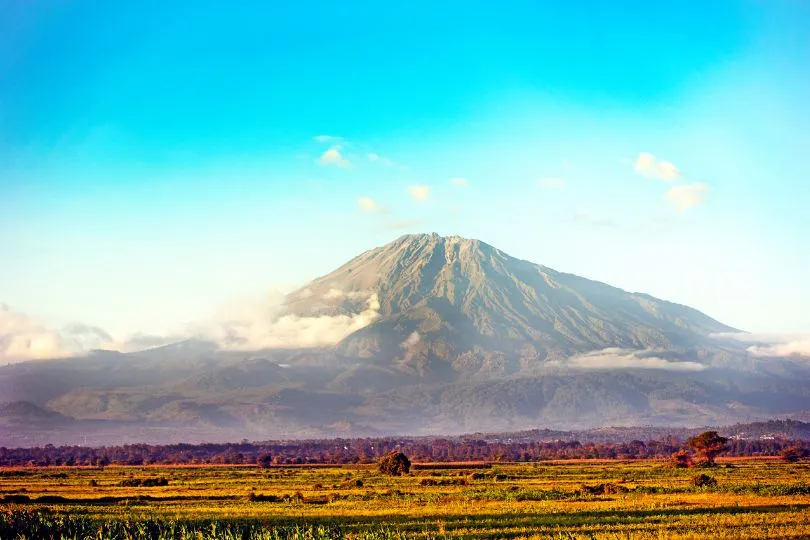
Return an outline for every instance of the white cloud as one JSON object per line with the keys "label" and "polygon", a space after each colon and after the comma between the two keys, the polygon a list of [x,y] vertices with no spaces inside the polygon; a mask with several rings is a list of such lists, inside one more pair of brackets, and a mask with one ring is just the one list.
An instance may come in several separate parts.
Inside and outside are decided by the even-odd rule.
{"label": "white cloud", "polygon": [[420,343],[421,342],[421,338],[420,334],[416,331],[415,331],[409,335],[407,339],[402,342],[400,346],[404,349],[408,349]]}
{"label": "white cloud", "polygon": [[566,187],[566,183],[563,179],[554,177],[549,177],[537,180],[537,186],[547,189],[558,189]]}
{"label": "white cloud", "polygon": [[[306,317],[283,313],[285,296],[277,290],[263,296],[235,299],[223,305],[212,316],[179,329],[168,330],[162,335],[133,334],[123,339],[116,339],[99,328],[76,324],[57,329],[49,326],[37,319],[11,310],[5,304],[0,304],[0,363],[11,363],[29,360],[65,358],[85,354],[94,349],[102,349],[123,352],[139,351],[189,339],[198,339],[213,342],[223,349],[236,350],[256,350],[272,348],[303,348],[335,345],[350,334],[374,322],[379,316],[380,304],[376,293],[365,291],[343,291],[334,287],[325,294],[324,298],[357,300],[365,305],[355,313]],[[312,292],[306,289],[302,292],[303,297],[311,296]]]}
{"label": "white cloud", "polygon": [[788,333],[762,332],[721,332],[719,333],[713,333],[710,337],[721,340],[729,340],[747,344],[785,343],[789,341],[800,339],[806,336],[804,334]]}
{"label": "white cloud", "polygon": [[335,166],[343,168],[347,168],[351,165],[349,161],[343,157],[338,146],[329,149],[322,154],[318,160],[321,165],[328,166]]}
{"label": "white cloud", "polygon": [[385,207],[376,202],[375,200],[367,196],[363,196],[358,199],[357,204],[361,211],[369,213],[385,213],[386,211]]}
{"label": "white cloud", "polygon": [[635,170],[642,175],[646,177],[669,181],[677,180],[683,176],[677,167],[673,163],[662,160],[658,160],[652,153],[640,153],[636,159],[634,165]]}
{"label": "white cloud", "polygon": [[326,294],[324,295],[324,299],[338,299],[343,298],[344,294],[342,290],[335,288],[330,288]]}
{"label": "white cloud", "polygon": [[332,346],[338,343],[346,337],[374,322],[379,316],[380,303],[375,292],[366,297],[365,308],[361,312],[331,316],[302,317],[295,315],[286,315],[278,316],[280,305],[272,301],[258,310],[249,306],[241,316],[224,320],[214,320],[199,329],[197,335],[202,338],[214,341],[223,349],[246,351],[279,348],[303,348]]}
{"label": "white cloud", "polygon": [[782,357],[795,356],[803,356],[810,357],[810,337],[802,340],[790,341],[786,343],[774,344],[763,346],[752,346],[747,349],[750,353],[756,356]]}
{"label": "white cloud", "polygon": [[706,199],[708,194],[708,186],[702,183],[688,184],[675,186],[666,191],[665,196],[668,202],[679,212],[683,212],[690,208],[703,203]]}
{"label": "white cloud", "polygon": [[461,177],[454,177],[447,180],[450,184],[456,187],[468,188],[470,185],[468,179]]}
{"label": "white cloud", "polygon": [[396,165],[394,161],[386,157],[381,156],[375,152],[371,152],[367,154],[369,161],[388,167],[392,167],[392,166]]}
{"label": "white cloud", "polygon": [[341,141],[342,137],[327,135],[318,135],[314,137],[313,138],[314,141],[322,143],[331,142]]}
{"label": "white cloud", "polygon": [[114,343],[106,349],[124,353],[142,351],[184,341],[190,337],[184,332],[174,332],[170,331],[164,334],[148,334],[137,332],[126,337],[123,341]]}
{"label": "white cloud", "polygon": [[342,299],[350,299],[354,300],[359,299],[367,299],[371,293],[367,291],[344,291],[338,288],[332,287],[324,294],[323,298],[327,300]]}
{"label": "white cloud", "polygon": [[655,369],[673,371],[702,371],[707,367],[697,362],[679,361],[673,361],[657,356],[649,351],[614,348],[608,348],[601,350],[575,356],[566,361],[563,365],[580,369]]}
{"label": "white cloud", "polygon": [[810,356],[810,334],[784,333],[761,333],[731,332],[713,334],[712,337],[723,340],[731,340],[750,345],[746,350],[753,355],[761,357],[771,357]]}
{"label": "white cloud", "polygon": [[430,196],[431,192],[431,187],[424,185],[416,185],[408,187],[408,192],[413,199],[417,201],[422,202],[427,201]]}
{"label": "white cloud", "polygon": [[0,303],[0,362],[10,363],[34,359],[44,359],[68,357],[78,355],[93,349],[114,348],[114,340],[109,334],[100,328],[79,324],[70,325],[60,328],[54,328],[39,319],[11,310],[7,305]]}

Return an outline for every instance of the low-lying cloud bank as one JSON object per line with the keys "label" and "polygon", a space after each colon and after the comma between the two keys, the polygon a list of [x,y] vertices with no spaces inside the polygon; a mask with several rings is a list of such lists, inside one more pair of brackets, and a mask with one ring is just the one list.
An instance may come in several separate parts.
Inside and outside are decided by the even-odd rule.
{"label": "low-lying cloud bank", "polygon": [[753,355],[761,357],[786,357],[797,356],[810,357],[810,334],[781,333],[753,333],[736,332],[732,333],[722,333],[712,334],[715,339],[728,340],[750,345],[746,350]]}
{"label": "low-lying cloud bank", "polygon": [[83,324],[72,324],[59,327],[55,327],[38,318],[13,310],[5,304],[0,303],[0,363],[14,363],[29,360],[56,359],[82,355],[94,350],[111,350],[125,353],[148,349],[172,343],[190,337],[185,335],[164,335],[160,336],[137,333],[119,338],[114,337],[101,328]]}
{"label": "low-lying cloud bank", "polygon": [[277,348],[309,348],[335,345],[349,335],[367,326],[379,318],[380,303],[376,293],[343,292],[332,288],[323,299],[333,301],[352,300],[363,304],[359,311],[352,313],[306,317],[283,314],[284,296],[276,292],[255,300],[234,301],[224,306],[211,318],[159,335],[137,333],[116,339],[100,328],[79,324],[56,328],[48,325],[43,321],[12,310],[4,304],[0,304],[0,363],[12,363],[29,360],[63,358],[81,355],[99,349],[126,352],[139,351],[189,339],[196,339],[213,342],[223,349],[244,351]]}
{"label": "low-lying cloud bank", "polygon": [[581,354],[570,358],[562,365],[579,369],[652,369],[674,371],[700,371],[707,369],[705,365],[696,362],[668,360],[659,355],[662,353],[646,350],[638,350],[615,348],[608,348],[597,351]]}
{"label": "low-lying cloud bank", "polygon": [[76,324],[59,329],[50,327],[41,320],[13,310],[7,305],[0,303],[0,362],[15,362],[23,360],[68,357],[93,348],[97,348],[113,343],[113,338],[103,330],[91,326]]}
{"label": "low-lying cloud bank", "polygon": [[[263,312],[246,313],[244,316],[222,321],[215,321],[198,329],[194,337],[215,341],[221,348],[233,350],[254,350],[276,348],[299,348],[324,347],[337,344],[346,337],[374,322],[379,316],[380,303],[376,294],[367,295],[364,310],[354,314],[327,315],[308,317],[293,315],[278,316],[278,310],[269,305]],[[328,299],[357,297],[355,293],[338,295],[333,288],[328,295]]]}
{"label": "low-lying cloud bank", "polygon": [[[336,314],[334,308],[324,315],[304,316],[285,314],[285,296],[277,291],[258,298],[254,296],[229,303],[208,319],[157,335],[137,333],[124,336],[112,336],[101,328],[80,324],[54,327],[37,318],[13,310],[0,302],[0,363],[11,363],[29,360],[62,358],[76,356],[100,349],[117,351],[125,353],[153,348],[189,339],[196,339],[214,343],[222,349],[244,351],[280,348],[313,348],[333,346],[355,332],[371,324],[380,317],[380,303],[377,294],[370,291],[344,291],[338,288],[331,288],[319,298],[326,307],[339,307],[344,311]],[[697,362],[670,359],[665,351],[607,348],[602,350],[580,354],[549,366],[579,369],[650,369],[674,371],[703,371],[707,366]],[[735,332],[712,334],[720,342],[743,344],[750,355],[758,357],[791,357],[810,358],[810,334],[791,334]],[[415,331],[399,345],[408,355],[420,343],[422,336]],[[298,292],[298,299],[304,299],[315,295],[310,289]]]}

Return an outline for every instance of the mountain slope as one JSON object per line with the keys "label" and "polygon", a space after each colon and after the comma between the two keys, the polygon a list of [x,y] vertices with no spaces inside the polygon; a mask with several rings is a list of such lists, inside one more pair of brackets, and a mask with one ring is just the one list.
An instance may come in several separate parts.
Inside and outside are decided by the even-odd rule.
{"label": "mountain slope", "polygon": [[516,259],[480,241],[434,235],[406,235],[385,246],[364,253],[333,272],[314,281],[287,297],[287,312],[303,317],[357,312],[372,294],[379,303],[379,317],[371,324],[345,339],[339,347],[348,356],[374,357],[377,361],[392,362],[404,370],[419,373],[477,372],[482,370],[497,374],[511,373],[532,367],[547,360],[558,360],[576,353],[612,347],[637,349],[650,348],[679,349],[709,344],[708,334],[734,330],[694,309],[640,294],[630,293],[605,284]]}

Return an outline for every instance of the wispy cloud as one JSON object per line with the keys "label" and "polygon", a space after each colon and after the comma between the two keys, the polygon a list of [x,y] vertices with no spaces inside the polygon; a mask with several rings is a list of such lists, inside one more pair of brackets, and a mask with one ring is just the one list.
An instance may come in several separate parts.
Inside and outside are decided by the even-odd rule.
{"label": "wispy cloud", "polygon": [[449,184],[450,184],[456,187],[469,188],[470,186],[468,179],[461,177],[453,177],[448,180]]}
{"label": "wispy cloud", "polygon": [[542,178],[536,181],[536,183],[539,187],[547,189],[560,189],[565,187],[567,183],[563,179],[555,177],[548,177],[546,178]]}
{"label": "wispy cloud", "polygon": [[608,348],[587,353],[575,356],[567,360],[564,365],[580,369],[651,369],[673,371],[702,371],[707,367],[697,362],[667,360],[656,353],[650,351],[615,348]]}
{"label": "wispy cloud", "polygon": [[324,294],[323,298],[327,300],[345,299],[356,300],[360,299],[363,300],[368,299],[372,294],[368,291],[345,291],[339,288],[332,287]]}
{"label": "wispy cloud", "polygon": [[[219,308],[213,316],[162,335],[133,334],[125,339],[117,340],[99,328],[78,324],[57,328],[50,327],[38,319],[14,311],[0,303],[0,362],[8,363],[39,359],[65,358],[85,354],[95,349],[102,349],[129,352],[151,348],[188,339],[197,339],[209,341],[224,349],[245,351],[275,348],[298,348],[321,347],[335,345],[352,333],[374,322],[379,316],[380,304],[376,293],[365,291],[343,291],[333,287],[323,297],[327,300],[351,300],[362,303],[356,312],[330,316],[300,316],[284,313],[284,295],[276,291],[267,294],[232,300]],[[306,290],[298,296],[305,298],[313,294]]]}
{"label": "wispy cloud", "polygon": [[413,199],[420,202],[428,201],[431,193],[431,187],[424,185],[416,185],[408,187],[408,192]]}
{"label": "wispy cloud", "polygon": [[[265,302],[254,302],[244,305],[242,310],[231,308],[227,317],[215,317],[209,321],[200,325],[196,331],[198,337],[215,342],[221,348],[231,350],[255,350],[281,348],[303,348],[332,346],[338,343],[347,336],[372,323],[379,317],[380,304],[376,292],[366,295],[365,307],[356,313],[331,316],[319,316],[305,317],[289,314],[281,315],[282,304],[276,297],[268,297]],[[333,298],[342,298],[356,293],[345,293],[341,295],[335,292]]]}
{"label": "wispy cloud", "polygon": [[392,159],[382,156],[374,152],[369,152],[367,155],[368,160],[374,163],[387,167],[393,167],[397,165]]}
{"label": "wispy cloud", "polygon": [[11,363],[29,360],[65,358],[85,354],[93,350],[101,349],[128,352],[150,348],[184,339],[175,335],[155,336],[138,333],[116,339],[103,329],[93,326],[76,323],[58,327],[51,326],[39,319],[10,309],[7,305],[0,303],[0,363]]}
{"label": "wispy cloud", "polygon": [[803,356],[810,357],[810,336],[805,339],[773,344],[762,346],[752,346],[748,348],[749,352],[756,356],[781,357],[798,356]]}
{"label": "wispy cloud", "polygon": [[371,213],[377,213],[379,214],[386,213],[386,208],[378,203],[370,197],[366,196],[363,196],[358,199],[357,204],[360,210],[364,212]]}
{"label": "wispy cloud", "polygon": [[329,149],[322,154],[318,160],[321,165],[328,166],[335,166],[343,168],[347,168],[352,164],[342,155],[339,147],[336,146]]}
{"label": "wispy cloud", "polygon": [[746,350],[753,355],[761,357],[786,357],[799,356],[810,357],[810,334],[790,333],[758,333],[734,332],[713,334],[712,337],[723,340],[730,340],[750,345]]}
{"label": "wispy cloud", "polygon": [[10,309],[7,305],[0,303],[0,362],[15,362],[33,359],[55,358],[72,356],[93,348],[99,348],[113,341],[110,335],[97,328],[80,325],[60,329],[51,327],[41,320]]}
{"label": "wispy cloud", "polygon": [[313,137],[313,140],[320,143],[334,142],[338,142],[343,140],[343,138],[338,136],[326,135],[318,135]]}
{"label": "wispy cloud", "polygon": [[[313,140],[318,143],[329,144],[330,148],[320,156],[319,161],[320,165],[330,165],[342,167],[347,167],[360,164],[360,159],[365,153],[365,158],[371,163],[376,165],[399,170],[404,171],[408,170],[408,167],[399,163],[394,160],[375,151],[369,145],[359,141],[352,141],[340,136],[323,134],[314,136]],[[342,153],[346,148],[352,149],[351,160]]]}
{"label": "wispy cloud", "polygon": [[683,175],[680,170],[672,163],[664,160],[660,160],[650,153],[640,153],[637,157],[634,163],[634,169],[640,174],[646,177],[669,181],[679,180]]}
{"label": "wispy cloud", "polygon": [[709,189],[707,185],[702,183],[694,183],[692,184],[687,184],[671,187],[665,194],[666,200],[679,212],[683,212],[693,207],[703,203],[707,197]]}

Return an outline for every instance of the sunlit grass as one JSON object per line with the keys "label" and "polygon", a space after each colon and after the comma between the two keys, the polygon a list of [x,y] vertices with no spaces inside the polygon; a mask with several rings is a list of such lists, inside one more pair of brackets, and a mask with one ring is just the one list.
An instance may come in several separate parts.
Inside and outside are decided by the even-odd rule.
{"label": "sunlit grass", "polygon": [[[810,467],[806,464],[738,460],[709,470],[673,469],[666,462],[654,461],[496,465],[490,470],[451,469],[415,471],[404,477],[384,477],[372,469],[342,468],[259,469],[244,467],[109,467],[103,469],[8,469],[1,472],[0,495],[6,502],[5,509],[40,509],[54,516],[70,516],[105,522],[157,520],[167,527],[212,525],[201,521],[221,520],[224,524],[246,523],[281,536],[297,528],[314,538],[325,531],[340,536],[364,534],[448,537],[481,538],[652,538],[667,537],[764,538],[810,536]],[[127,487],[125,480],[166,477],[169,485],[157,487]],[[696,472],[707,472],[719,482],[715,488],[697,488],[691,481]]]}

